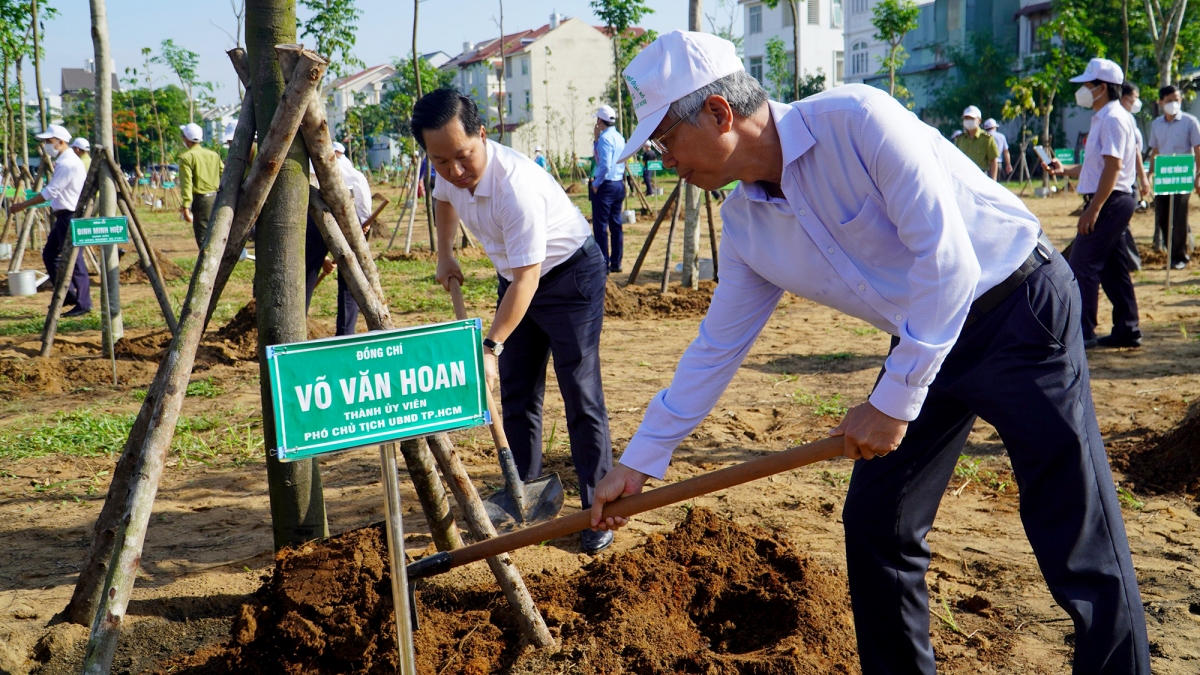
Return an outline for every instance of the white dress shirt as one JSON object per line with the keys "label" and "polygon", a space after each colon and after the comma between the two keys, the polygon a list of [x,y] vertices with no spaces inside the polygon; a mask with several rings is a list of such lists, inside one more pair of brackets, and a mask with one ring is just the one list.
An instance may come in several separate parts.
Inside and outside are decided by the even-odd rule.
{"label": "white dress shirt", "polygon": [[344,181],[352,194],[356,211],[360,224],[366,221],[372,213],[372,198],[370,185],[363,173],[355,167],[349,159],[343,155],[338,157],[337,164],[341,172]]}
{"label": "white dress shirt", "polygon": [[784,168],[781,187],[786,199],[771,199],[759,184],[740,184],[721,207],[724,226],[720,249],[720,280],[697,338],[685,351],[670,387],[653,397],[642,423],[620,460],[622,464],[661,479],[675,447],[707,416],[743,361],[785,290],[839,310],[901,338],[885,362],[886,373],[870,396],[871,404],[894,419],[915,420],[939,368],[958,337],[973,300],[1009,276],[1032,252],[1041,228],[1037,220],[1011,191],[987,177],[956,147],[881,90],[851,83],[789,105],[770,102],[770,111],[781,140]]}
{"label": "white dress shirt", "polygon": [[87,171],[82,160],[69,149],[56,157],[54,171],[49,181],[40,194],[50,203],[52,211],[75,210],[80,195],[86,178]]}
{"label": "white dress shirt", "polygon": [[1006,136],[996,128],[988,132],[993,138],[997,142],[999,159],[1003,162],[1003,153],[1009,148]]}
{"label": "white dress shirt", "polygon": [[1122,164],[1114,190],[1127,193],[1136,182],[1137,146],[1134,136],[1133,118],[1118,100],[1109,102],[1093,115],[1085,148],[1084,160],[1076,189],[1079,194],[1094,194],[1098,188],[1100,178],[1104,168],[1104,155],[1121,159]]}
{"label": "white dress shirt", "polygon": [[509,281],[513,280],[512,269],[542,263],[541,272],[543,276],[556,266],[571,257],[591,235],[591,226],[550,174],[524,155],[511,148],[486,140],[487,165],[473,193],[439,178],[433,192],[433,198],[451,204],[468,229],[478,238],[499,274]]}

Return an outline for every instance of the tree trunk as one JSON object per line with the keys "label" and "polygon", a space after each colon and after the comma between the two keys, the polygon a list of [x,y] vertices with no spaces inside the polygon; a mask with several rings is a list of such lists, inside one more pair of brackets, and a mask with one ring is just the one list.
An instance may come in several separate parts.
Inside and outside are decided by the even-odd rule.
{"label": "tree trunk", "polygon": [[890,49],[889,54],[889,92],[890,96],[895,97],[895,89],[896,75],[895,58],[897,45],[893,44]]}
{"label": "tree trunk", "polygon": [[[255,281],[258,317],[261,399],[263,403],[263,431],[267,448],[275,445],[275,420],[269,403],[272,399],[265,346],[307,340],[304,282],[304,240],[308,198],[307,153],[300,138],[292,138],[291,146],[257,221]],[[266,460],[275,549],[329,536],[318,463],[312,460],[282,463],[269,454]],[[253,102],[257,120],[272,120],[282,100],[285,84],[274,46],[296,41],[296,0],[248,0],[246,11],[246,38]]]}
{"label": "tree trunk", "polygon": [[23,165],[28,172],[29,170],[28,141],[27,113],[25,103],[24,83],[22,70],[23,60],[22,56],[16,59],[17,99],[18,114],[20,122],[20,146]]}
{"label": "tree trunk", "polygon": [[1128,18],[1128,4],[1129,0],[1122,0],[1122,16],[1123,52],[1123,61],[1122,65],[1124,72],[1129,73],[1130,42],[1130,38]]}
{"label": "tree trunk", "polygon": [[41,69],[40,34],[37,0],[31,0],[30,5],[32,20],[33,50],[33,60],[35,72],[35,82],[39,107],[41,127],[43,131],[48,127],[49,117],[42,84]]}
{"label": "tree trunk", "polygon": [[[431,163],[427,162],[425,171],[421,178],[424,185],[425,201],[427,220],[427,227],[430,239],[430,245],[431,251],[437,253],[437,243],[434,231],[434,210],[432,196],[432,172]],[[420,58],[417,49],[417,37],[419,6],[421,0],[414,0],[414,18],[412,44],[413,62],[418,101],[423,95],[423,91],[420,73]],[[415,196],[414,199],[414,210],[413,214],[415,218]],[[486,86],[486,75],[485,77],[485,90]]]}
{"label": "tree trunk", "polygon": [[[697,289],[699,282],[699,267],[700,239],[699,230],[701,190],[689,183],[685,186],[684,197],[685,212],[684,216],[681,287]],[[702,0],[689,0],[689,31],[699,32],[703,30],[701,22],[702,12]]]}
{"label": "tree trunk", "polygon": [[[111,84],[112,76],[107,17],[105,0],[89,0],[92,21],[91,30],[94,48],[96,81],[95,96],[95,143],[106,149],[111,157],[117,158],[113,135],[112,98]],[[121,311],[119,278],[120,272],[117,245],[101,246],[101,273],[107,273],[108,300],[111,317],[111,343],[107,338],[102,340],[102,345],[114,344],[123,337],[123,319]],[[118,215],[115,181],[107,161],[99,173],[97,217],[112,217]]]}
{"label": "tree trunk", "polygon": [[612,38],[614,62],[614,79],[616,84],[617,114],[617,126],[618,132],[624,136],[623,99],[623,95],[621,87],[622,75],[619,63],[619,47],[618,42],[619,36],[615,28],[609,27],[613,32]]}
{"label": "tree trunk", "polygon": [[[800,38],[801,30],[801,20],[799,14],[799,0],[789,0],[792,9],[793,17],[794,72],[793,83],[793,101],[799,98],[801,74],[801,42]],[[812,2],[817,0],[808,0]]]}
{"label": "tree trunk", "polygon": [[7,176],[15,173],[15,162],[11,161],[10,148],[10,141],[13,137],[14,128],[9,87],[9,73],[10,65],[8,54],[4,53],[2,57],[3,72],[2,76],[3,98],[5,113],[3,121],[5,125],[2,151],[3,155],[4,168]]}

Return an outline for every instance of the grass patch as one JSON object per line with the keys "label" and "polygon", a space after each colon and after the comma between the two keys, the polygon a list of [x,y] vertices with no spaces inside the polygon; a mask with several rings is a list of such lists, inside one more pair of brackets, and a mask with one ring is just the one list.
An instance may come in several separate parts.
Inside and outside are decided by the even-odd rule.
{"label": "grass patch", "polygon": [[186,396],[195,396],[212,399],[224,392],[222,389],[214,384],[211,377],[201,380],[188,383],[185,393]]}
{"label": "grass patch", "polygon": [[1122,486],[1117,486],[1118,500],[1122,507],[1132,510],[1139,511],[1143,509],[1145,505],[1143,501],[1139,500],[1130,490]]}
{"label": "grass patch", "polygon": [[847,352],[838,352],[834,353],[816,355],[817,360],[824,362],[842,362],[851,360],[854,356],[854,354]]}
{"label": "grass patch", "polygon": [[827,398],[799,390],[793,394],[793,400],[796,404],[812,408],[813,414],[824,417],[835,417],[844,416],[849,409],[840,393],[835,393]]}
{"label": "grass patch", "polygon": [[1200,295],[1200,285],[1183,285],[1181,286],[1174,286],[1164,291],[1164,294],[1169,295]]}
{"label": "grass patch", "polygon": [[955,476],[964,481],[963,485],[958,488],[956,492],[960,492],[967,484],[975,483],[998,493],[1003,492],[1011,484],[1011,480],[1005,479],[997,472],[982,468],[983,458],[961,455],[955,468]]}

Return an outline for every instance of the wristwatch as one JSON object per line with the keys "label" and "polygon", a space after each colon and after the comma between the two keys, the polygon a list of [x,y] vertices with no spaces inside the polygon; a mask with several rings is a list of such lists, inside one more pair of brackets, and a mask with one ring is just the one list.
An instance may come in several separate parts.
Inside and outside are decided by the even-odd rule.
{"label": "wristwatch", "polygon": [[482,342],[484,346],[488,348],[496,357],[500,356],[504,348],[503,342],[497,342],[488,338],[484,338]]}

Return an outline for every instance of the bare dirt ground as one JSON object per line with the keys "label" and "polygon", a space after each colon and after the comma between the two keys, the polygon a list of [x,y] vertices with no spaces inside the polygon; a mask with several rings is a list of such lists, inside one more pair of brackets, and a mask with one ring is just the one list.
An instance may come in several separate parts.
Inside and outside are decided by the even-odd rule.
{"label": "bare dirt ground", "polygon": [[[852,464],[837,459],[639,516],[596,561],[579,553],[578,536],[554,541],[513,555],[563,646],[552,654],[521,650],[487,567],[477,563],[429,582],[420,593],[422,673],[829,672],[834,661],[857,673],[854,660],[810,661],[814,626],[847,638],[841,509]],[[66,323],[54,358],[35,359],[47,295],[0,299],[0,653],[0,673],[76,673],[88,629],[54,621],[68,600],[120,445],[120,419],[137,411],[139,395],[153,376],[162,339],[161,318],[147,285],[123,286],[128,342],[118,362],[121,385],[113,387],[94,319]],[[216,665],[221,644],[246,625],[243,604],[272,577],[274,562],[262,450],[258,366],[243,343],[214,335],[248,300],[252,269],[245,262],[234,277],[201,353],[179,443],[163,479],[115,672],[154,672]],[[1100,424],[1117,466],[1126,521],[1145,606],[1156,674],[1191,675],[1200,671],[1200,529],[1195,482],[1162,477],[1195,466],[1196,445],[1178,441],[1179,466],[1155,464],[1146,452],[1187,417],[1199,392],[1200,275],[1192,269],[1172,273],[1173,287],[1166,292],[1161,261],[1136,274],[1145,347],[1089,353]],[[1069,673],[1073,628],[1044,585],[1020,524],[1018,494],[1000,441],[988,424],[977,424],[929,538],[935,559],[929,573],[931,630],[942,673]],[[887,336],[854,319],[787,295],[716,409],[678,451],[667,478],[671,482],[819,437],[869,391],[887,350]],[[657,310],[648,290],[623,291],[606,323],[602,347],[606,395],[618,454],[636,429],[650,396],[668,384],[679,356],[695,334],[701,315],[690,295]],[[772,594],[693,611],[657,602],[646,580],[677,583],[694,562],[665,563],[692,549],[698,528],[720,533],[695,571],[710,583],[749,583],[739,570],[713,575],[727,553],[744,556],[749,570],[773,568]],[[380,474],[375,450],[363,448],[321,461],[331,533],[344,533],[381,520]],[[843,603],[813,616],[783,613],[785,629],[747,643],[774,597],[795,598],[803,584],[745,553],[767,541],[820,579],[821,597]],[[388,261],[383,271],[391,305],[408,325],[450,318],[449,303],[430,290],[428,254]],[[569,509],[577,507],[561,402],[551,379],[547,400],[547,465],[565,478]],[[195,256],[189,227],[165,214],[151,218],[153,244],[188,271]],[[484,431],[454,436],[481,492],[502,483]],[[1060,249],[1073,237],[1075,195],[1027,201]],[[410,557],[433,551],[415,496],[405,484],[407,548]],[[86,435],[112,438],[106,453],[72,453],[60,432],[83,419]],[[313,332],[331,329],[335,283],[318,288],[310,322]],[[474,314],[490,317],[489,271],[470,267]],[[657,287],[662,263],[663,236],[655,245],[640,284]],[[627,229],[628,270],[650,224],[644,220]],[[660,615],[680,623],[674,642],[650,639]],[[1152,216],[1138,213],[1132,227],[1140,243],[1149,245]],[[605,644],[628,647],[628,659],[601,659]],[[774,671],[758,666],[790,649],[793,659]],[[378,624],[377,652],[392,643],[387,625]],[[344,662],[306,672],[362,672]],[[169,287],[178,304],[187,290],[182,279]],[[662,656],[687,652],[697,668]],[[418,217],[416,241],[425,247],[424,220]],[[1101,300],[1101,326],[1108,322],[1108,304]],[[395,198],[384,222],[397,218]]]}

